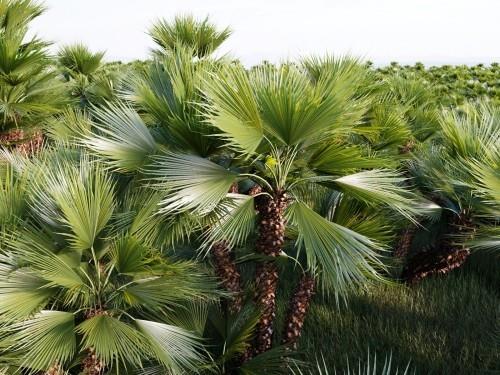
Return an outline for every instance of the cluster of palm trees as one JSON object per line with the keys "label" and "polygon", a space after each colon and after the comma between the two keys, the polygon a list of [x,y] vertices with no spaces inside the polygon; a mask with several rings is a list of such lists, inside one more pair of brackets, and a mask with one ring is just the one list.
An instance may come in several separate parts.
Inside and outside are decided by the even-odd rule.
{"label": "cluster of palm trees", "polygon": [[[158,46],[148,63],[136,70],[112,69],[102,63],[103,53],[94,53],[81,44],[63,47],[54,59],[48,55],[46,42],[26,38],[29,22],[44,10],[31,0],[0,0],[0,110],[3,115],[0,188],[0,373],[79,374],[289,373],[312,297],[316,293],[344,302],[350,291],[392,278],[387,262],[392,250],[407,260],[402,279],[412,283],[430,274],[444,273],[462,264],[472,248],[499,248],[500,110],[485,103],[444,111],[436,107],[434,94],[421,82],[398,78],[380,81],[366,65],[353,58],[313,58],[277,66],[266,64],[247,70],[238,62],[213,54],[231,32],[188,16],[156,23],[149,32]],[[279,285],[295,282],[282,328],[276,326]]]}

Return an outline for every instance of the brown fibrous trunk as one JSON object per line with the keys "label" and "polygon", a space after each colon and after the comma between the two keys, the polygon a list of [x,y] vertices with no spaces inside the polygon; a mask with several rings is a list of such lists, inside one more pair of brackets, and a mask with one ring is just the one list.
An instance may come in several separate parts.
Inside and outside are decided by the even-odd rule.
{"label": "brown fibrous trunk", "polygon": [[215,266],[215,271],[223,286],[226,290],[232,293],[228,306],[231,313],[237,313],[242,309],[243,295],[241,281],[241,277],[236,265],[236,263],[232,257],[232,252],[226,241],[219,241],[212,246],[211,253]]}
{"label": "brown fibrous trunk", "polygon": [[52,365],[47,371],[43,372],[44,375],[63,375],[64,373],[64,371],[60,365],[56,363],[57,364]]}
{"label": "brown fibrous trunk", "polygon": [[94,348],[87,348],[87,355],[83,361],[83,372],[81,372],[85,375],[99,375],[103,374],[105,369],[105,365],[103,361],[99,359],[95,352]]}
{"label": "brown fibrous trunk", "polygon": [[398,258],[405,258],[409,254],[413,240],[417,230],[417,227],[412,224],[403,230],[400,235],[399,240],[394,251],[394,256]]}
{"label": "brown fibrous trunk", "polygon": [[43,135],[41,131],[36,131],[31,134],[27,134],[21,129],[17,129],[1,134],[0,135],[0,145],[4,146],[4,147],[18,151],[28,156],[36,153],[42,148],[44,139]]}
{"label": "brown fibrous trunk", "polygon": [[[404,268],[402,274],[402,279],[409,284],[413,284],[429,276],[442,274],[446,274],[453,270],[462,266],[470,254],[470,249],[459,245],[454,244],[451,238],[447,236],[439,243],[435,249],[419,253],[412,257]],[[448,233],[461,233],[461,236],[472,239],[475,233],[475,228],[472,222],[468,211],[462,211],[460,214],[453,217],[449,225]]]}
{"label": "brown fibrous trunk", "polygon": [[315,291],[315,279],[310,273],[304,273],[300,280],[298,285],[290,301],[283,336],[282,343],[296,350],[297,342],[301,335],[304,322],[313,296]]}
{"label": "brown fibrous trunk", "polygon": [[[272,345],[273,325],[276,313],[276,294],[278,283],[278,269],[274,261],[269,260],[257,265],[256,270],[256,286],[255,301],[260,311],[260,318],[257,326],[255,342],[253,348],[249,349],[244,357],[248,359],[255,355],[262,353],[270,349]],[[281,191],[274,192],[272,196],[268,194],[259,194],[260,190],[258,187],[248,193],[255,196],[255,207],[259,214],[259,234],[256,243],[256,251],[261,254],[271,257],[277,257],[281,252],[284,241],[285,223],[283,215],[287,204],[287,198],[285,193]]]}
{"label": "brown fibrous trunk", "polygon": [[410,260],[404,269],[402,275],[402,279],[409,284],[413,284],[429,276],[434,275],[445,274],[463,265],[470,253],[470,250],[466,248],[455,248],[451,247],[447,249],[443,249],[433,250],[417,254]]}

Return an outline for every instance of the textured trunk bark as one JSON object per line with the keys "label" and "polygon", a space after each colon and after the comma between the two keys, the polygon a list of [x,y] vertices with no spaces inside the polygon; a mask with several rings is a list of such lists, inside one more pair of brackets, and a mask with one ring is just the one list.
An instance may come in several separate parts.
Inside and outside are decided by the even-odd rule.
{"label": "textured trunk bark", "polygon": [[404,269],[402,275],[402,279],[409,284],[413,284],[431,275],[445,274],[463,265],[470,253],[469,249],[464,248],[460,249],[450,247],[447,249],[441,249],[429,251],[418,254],[412,258]]}
{"label": "textured trunk bark", "polygon": [[399,240],[394,251],[394,256],[398,258],[404,258],[408,256],[412,243],[412,242],[417,230],[417,228],[414,224],[410,224],[408,227],[401,232]]}
{"label": "textured trunk bark", "polygon": [[224,240],[212,245],[211,254],[215,264],[215,270],[216,274],[221,281],[225,289],[233,294],[229,302],[228,306],[231,313],[237,313],[242,309],[243,296],[241,282],[241,277],[234,260],[232,257],[232,252],[228,245]]}
{"label": "textured trunk bark", "polygon": [[[431,275],[445,274],[463,265],[470,253],[469,249],[465,247],[458,247],[448,238],[444,238],[439,245],[435,249],[417,254],[411,258],[403,270],[402,275],[402,279],[409,284],[413,284]],[[462,236],[467,236],[472,239],[474,235],[475,229],[468,212],[464,211],[459,215],[452,218],[448,229],[448,233],[461,233]]]}
{"label": "textured trunk bark", "polygon": [[[233,294],[229,301],[228,305],[230,313],[237,313],[241,310],[243,301],[243,292],[241,282],[241,277],[236,264],[233,258],[232,250],[226,241],[220,241],[212,246],[211,251],[211,255],[214,262],[215,272],[225,289]],[[238,183],[233,183],[228,192],[231,193],[238,193]]]}
{"label": "textured trunk bark", "polygon": [[94,349],[90,347],[87,351],[87,355],[83,361],[83,369],[82,373],[85,375],[100,375],[104,373],[105,368],[105,364],[97,357]]}
{"label": "textured trunk bark", "polygon": [[[278,282],[278,270],[276,264],[272,261],[267,261],[258,265],[256,269],[256,289],[255,300],[257,305],[260,310],[260,319],[257,326],[256,336],[254,346],[248,350],[244,356],[245,360],[264,352],[270,349],[272,344],[273,324],[276,312],[276,293]],[[270,257],[277,257],[281,252],[284,241],[285,224],[283,214],[286,207],[286,195],[280,191],[276,191],[272,197],[268,195],[260,195],[255,198],[256,208],[259,214],[259,233],[256,244],[256,250],[257,252]],[[259,190],[258,188],[248,193],[253,195],[258,194]]]}
{"label": "textured trunk bark", "polygon": [[6,133],[0,134],[0,144],[7,148],[14,149],[26,155],[31,155],[39,151],[43,144],[43,135],[41,131],[37,131],[32,134],[28,135],[21,129],[16,129],[10,131]]}
{"label": "textured trunk bark", "polygon": [[315,289],[315,280],[312,275],[305,273],[300,280],[289,305],[282,342],[286,345],[295,349],[297,345],[297,342],[301,335],[303,326]]}
{"label": "textured trunk bark", "polygon": [[65,373],[61,366],[57,364],[53,364],[48,370],[44,372],[39,373],[41,374],[48,375],[62,375]]}

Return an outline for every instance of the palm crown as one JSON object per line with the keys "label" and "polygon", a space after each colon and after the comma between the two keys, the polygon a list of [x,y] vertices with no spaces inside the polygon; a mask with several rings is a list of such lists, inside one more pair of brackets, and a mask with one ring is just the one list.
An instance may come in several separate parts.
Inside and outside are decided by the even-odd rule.
{"label": "palm crown", "polygon": [[[73,149],[46,150],[43,157],[33,161],[6,153],[10,163],[5,166],[4,185],[13,173],[18,183],[11,186],[18,194],[3,195],[5,205],[16,206],[17,222],[3,222],[3,244],[0,259],[0,312],[3,322],[0,332],[0,351],[4,367],[22,368],[31,373],[48,370],[55,367],[67,370],[82,363],[85,374],[101,373],[103,369],[129,372],[145,367],[168,372],[196,371],[204,360],[201,344],[195,333],[169,323],[169,309],[174,306],[181,315],[182,304],[196,300],[202,303],[216,297],[214,281],[190,261],[174,261],[153,245],[154,237],[151,231],[151,210],[155,208],[155,194],[129,186],[120,200],[117,194],[117,181],[97,162]],[[19,206],[20,196],[26,203]]]}
{"label": "palm crown", "polygon": [[61,88],[58,84],[54,73],[50,68],[50,61],[47,49],[49,44],[35,37],[27,39],[28,24],[45,10],[42,6],[30,0],[19,1],[1,0],[0,5],[0,105],[1,125],[3,130],[20,127],[40,127],[39,121],[47,115],[58,111],[61,107]]}

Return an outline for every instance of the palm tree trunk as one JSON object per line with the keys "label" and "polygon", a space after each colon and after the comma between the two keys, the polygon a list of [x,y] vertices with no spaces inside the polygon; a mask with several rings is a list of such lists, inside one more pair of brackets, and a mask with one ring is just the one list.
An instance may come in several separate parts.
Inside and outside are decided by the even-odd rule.
{"label": "palm tree trunk", "polygon": [[44,375],[62,375],[65,373],[61,366],[59,364],[55,364],[51,366],[47,371],[43,372]]}
{"label": "palm tree trunk", "polygon": [[[279,279],[277,266],[274,261],[265,261],[257,266],[256,271],[256,286],[255,301],[260,310],[260,318],[258,323],[255,341],[252,352],[245,355],[247,359],[264,352],[270,349],[272,344],[273,324],[276,312],[276,293]],[[281,252],[284,241],[285,222],[283,216],[286,205],[286,194],[281,191],[276,191],[273,196],[265,195],[258,195],[255,199],[255,206],[260,216],[259,233],[256,244],[256,250],[257,252],[270,257],[277,257]]]}
{"label": "palm tree trunk", "polygon": [[428,276],[440,274],[445,274],[463,265],[470,253],[470,250],[466,248],[461,249],[452,247],[448,247],[447,249],[440,248],[440,249],[429,251],[418,254],[412,258],[404,269],[402,275],[402,279],[409,284],[414,284]]}
{"label": "palm tree trunk", "polygon": [[26,155],[31,155],[39,151],[43,144],[43,135],[41,131],[36,131],[33,133],[28,135],[21,129],[14,129],[0,135],[0,145],[1,145],[7,148],[14,149]]}
{"label": "palm tree trunk", "polygon": [[[470,254],[470,250],[464,246],[458,248],[448,236],[442,240],[435,249],[417,254],[411,258],[403,270],[402,279],[409,284],[413,284],[431,275],[446,274],[455,269],[463,265]],[[459,215],[454,217],[449,225],[448,234],[454,234],[459,233],[463,236],[473,238],[475,231],[474,227],[467,212],[463,212]]]}
{"label": "palm tree trunk", "polygon": [[297,344],[297,342],[301,335],[304,322],[313,296],[315,291],[315,279],[310,273],[304,273],[294,293],[289,305],[287,317],[285,321],[285,326],[282,343],[295,349]]}
{"label": "palm tree trunk", "polygon": [[237,313],[241,310],[243,301],[243,295],[241,283],[241,277],[231,253],[231,250],[226,241],[220,241],[212,246],[211,254],[215,264],[215,271],[225,289],[233,294],[229,302],[229,309],[231,313]]}
{"label": "palm tree trunk", "polygon": [[[106,365],[97,355],[94,348],[91,347],[86,349],[87,353],[86,357],[83,359],[82,366],[83,367],[82,372],[83,375],[101,375],[104,373]],[[96,316],[101,315],[109,315],[108,311],[102,309],[102,307],[96,307],[98,308],[88,310],[85,314],[85,319],[90,319]]]}
{"label": "palm tree trunk", "polygon": [[83,361],[83,369],[82,373],[85,375],[100,375],[104,373],[105,365],[102,360],[98,358],[93,348],[89,348],[87,351],[87,355]]}
{"label": "palm tree trunk", "polygon": [[394,256],[398,258],[406,258],[410,252],[411,246],[417,230],[417,225],[411,224],[402,231],[400,235],[399,240],[394,251]]}

